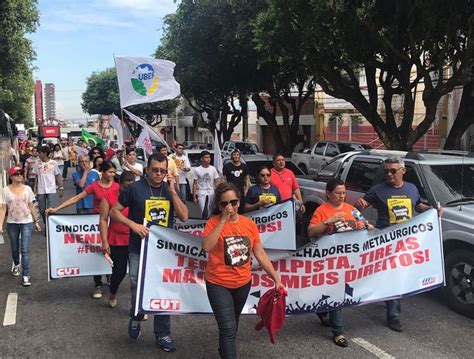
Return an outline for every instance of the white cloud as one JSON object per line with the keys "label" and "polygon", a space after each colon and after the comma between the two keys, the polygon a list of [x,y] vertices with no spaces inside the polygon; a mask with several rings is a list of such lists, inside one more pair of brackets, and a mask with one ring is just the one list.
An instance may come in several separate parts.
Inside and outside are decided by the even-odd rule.
{"label": "white cloud", "polygon": [[130,28],[134,26],[132,22],[122,20],[124,19],[114,17],[106,11],[95,8],[93,6],[86,8],[71,7],[49,11],[41,20],[41,27],[49,31],[66,32],[70,32],[93,26],[120,28]]}
{"label": "white cloud", "polygon": [[111,7],[120,8],[124,8],[130,10],[134,16],[141,17],[158,16],[163,17],[168,14],[176,11],[177,5],[173,0],[106,0],[108,5]]}

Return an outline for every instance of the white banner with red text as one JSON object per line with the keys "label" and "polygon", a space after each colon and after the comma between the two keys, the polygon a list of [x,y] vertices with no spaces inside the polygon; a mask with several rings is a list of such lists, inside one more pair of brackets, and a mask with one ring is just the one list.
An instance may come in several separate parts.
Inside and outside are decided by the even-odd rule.
{"label": "white banner with red text", "polygon": [[[243,214],[252,219],[256,224],[260,234],[260,239],[263,246],[269,249],[296,250],[295,212],[293,200],[289,200],[284,202],[254,211]],[[194,235],[201,236],[204,230],[207,220],[201,219],[190,219],[186,222],[182,222],[175,217],[174,229]]]}
{"label": "white banner with red text", "polygon": [[[334,309],[412,295],[444,285],[444,270],[441,233],[436,210],[430,210],[406,222],[380,230],[348,232],[325,236],[310,245],[295,252],[279,250],[266,250],[288,291],[287,303],[287,314],[298,314],[329,311]],[[212,313],[206,293],[205,283],[206,253],[202,250],[200,237],[153,225],[147,238],[142,243],[136,312],[160,314]],[[273,281],[258,265],[253,257],[252,286],[243,314],[255,313],[259,297],[274,285]]]}
{"label": "white banner with red text", "polygon": [[48,216],[47,242],[48,244],[48,273],[50,279],[55,279],[67,277],[74,277],[111,274],[112,270],[111,266],[107,261],[102,253],[101,241],[99,227],[99,214],[81,215],[67,214],[54,214]]}

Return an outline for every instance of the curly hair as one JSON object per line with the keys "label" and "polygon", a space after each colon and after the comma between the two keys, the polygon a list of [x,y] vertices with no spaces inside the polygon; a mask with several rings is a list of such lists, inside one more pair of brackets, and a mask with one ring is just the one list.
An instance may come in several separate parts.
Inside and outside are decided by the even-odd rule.
{"label": "curly hair", "polygon": [[219,208],[219,204],[221,200],[221,196],[225,193],[229,191],[233,191],[236,194],[237,198],[240,198],[240,192],[238,188],[232,183],[228,182],[223,182],[218,185],[215,191],[215,195],[213,204],[212,209],[212,214],[217,215],[221,214],[221,209]]}

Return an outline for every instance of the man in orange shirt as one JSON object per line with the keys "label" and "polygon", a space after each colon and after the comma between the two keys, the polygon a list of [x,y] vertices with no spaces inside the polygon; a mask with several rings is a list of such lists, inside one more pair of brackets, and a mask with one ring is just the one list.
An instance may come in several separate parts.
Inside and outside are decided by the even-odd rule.
{"label": "man in orange shirt", "polygon": [[277,188],[280,193],[282,202],[283,201],[290,199],[295,195],[296,199],[300,204],[299,210],[303,213],[305,212],[305,208],[302,197],[298,182],[296,180],[294,173],[290,170],[284,167],[286,166],[285,158],[282,153],[277,153],[273,155],[273,167],[271,170],[271,184]]}

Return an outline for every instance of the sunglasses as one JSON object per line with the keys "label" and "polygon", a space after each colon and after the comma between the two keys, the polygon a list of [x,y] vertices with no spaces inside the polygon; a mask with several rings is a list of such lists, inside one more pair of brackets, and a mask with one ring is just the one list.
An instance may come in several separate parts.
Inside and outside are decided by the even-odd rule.
{"label": "sunglasses", "polygon": [[271,177],[271,174],[260,174],[260,177]]}
{"label": "sunglasses", "polygon": [[220,207],[225,208],[229,203],[234,207],[236,207],[239,203],[239,199],[232,199],[234,200],[226,201],[222,201],[219,203]]}
{"label": "sunglasses", "polygon": [[394,175],[400,170],[404,167],[401,167],[397,169],[385,169],[384,172],[385,175],[391,174]]}
{"label": "sunglasses", "polygon": [[15,173],[11,176],[17,176],[20,175],[18,176],[23,176],[23,172],[19,171]]}
{"label": "sunglasses", "polygon": [[151,171],[152,173],[159,174],[157,173],[163,174],[167,174],[168,170],[167,169],[157,168],[152,168]]}
{"label": "sunglasses", "polygon": [[92,154],[100,154],[100,152],[94,151],[93,150]]}

